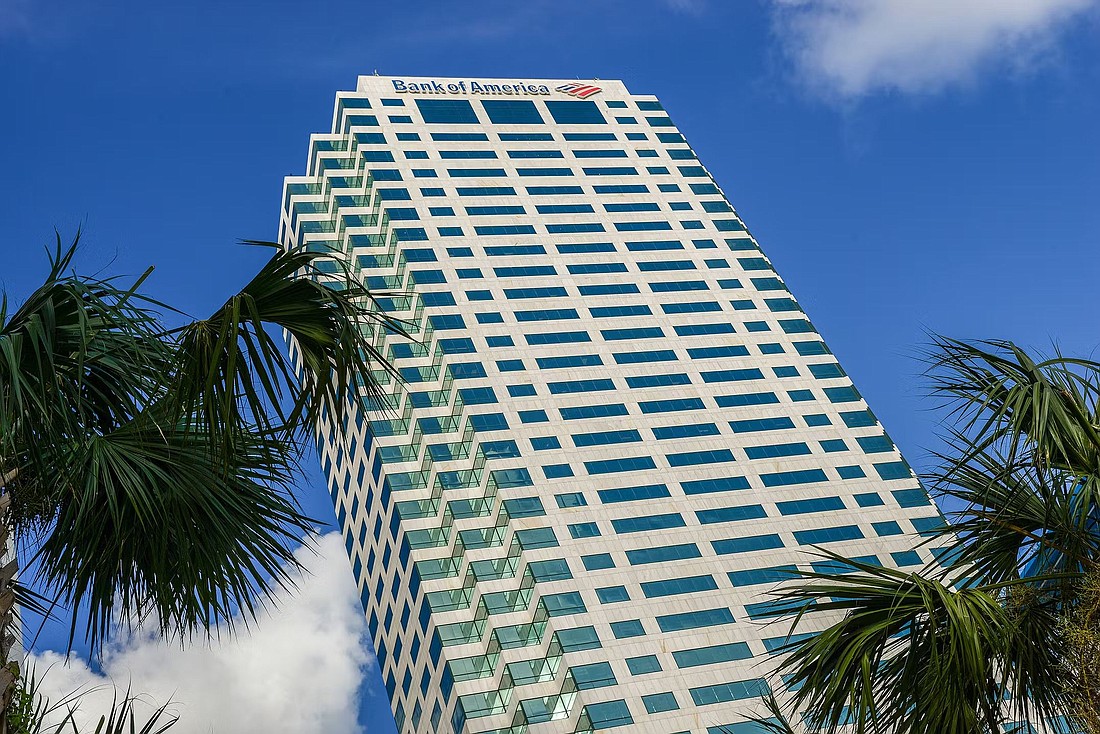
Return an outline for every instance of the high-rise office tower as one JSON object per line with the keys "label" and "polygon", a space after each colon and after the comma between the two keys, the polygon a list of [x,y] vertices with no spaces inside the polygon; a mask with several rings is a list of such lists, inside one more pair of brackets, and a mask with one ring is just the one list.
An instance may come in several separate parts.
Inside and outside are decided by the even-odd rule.
{"label": "high-rise office tower", "polygon": [[631,94],[619,81],[431,79],[364,76],[354,91],[338,93],[331,132],[312,136],[306,175],[287,178],[280,234],[287,245],[317,248],[349,261],[393,316],[406,320],[415,341],[380,332],[376,339],[404,379],[389,382],[387,405],[354,401],[349,446],[322,430],[321,455],[400,732],[584,732],[619,727],[646,734],[755,732],[743,714],[761,714],[759,696],[784,684],[767,672],[787,627],[768,592],[792,568],[822,563],[806,553],[813,545],[888,566],[915,566],[931,560],[926,550],[912,551],[913,535],[940,522],[937,511],[798,303],[655,96]]}

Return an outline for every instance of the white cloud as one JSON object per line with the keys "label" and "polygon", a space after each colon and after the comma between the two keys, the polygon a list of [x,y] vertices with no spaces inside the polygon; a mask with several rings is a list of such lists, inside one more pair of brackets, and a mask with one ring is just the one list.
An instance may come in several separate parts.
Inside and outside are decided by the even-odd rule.
{"label": "white cloud", "polygon": [[235,637],[223,635],[220,641],[181,649],[164,643],[152,634],[139,634],[112,645],[103,658],[104,677],[96,674],[80,661],[65,663],[62,656],[51,651],[31,657],[41,675],[47,668],[43,690],[53,701],[80,687],[102,686],[83,700],[79,714],[89,720],[108,710],[112,695],[106,684],[112,683],[124,690],[129,683],[151,703],[173,702],[169,708],[181,717],[171,734],[299,734],[304,731],[331,734],[359,734],[357,723],[359,688],[368,665],[372,664],[364,619],[340,536],[334,533],[317,539],[318,556],[303,548],[295,553],[308,572],[295,589],[277,595],[277,606],[263,613],[249,632],[241,626]]}
{"label": "white cloud", "polygon": [[998,65],[1027,69],[1050,48],[1057,35],[1075,18],[1098,5],[1097,0],[772,0],[777,34],[805,81],[825,96],[854,97],[877,91],[934,92],[952,85],[971,81],[978,72]]}

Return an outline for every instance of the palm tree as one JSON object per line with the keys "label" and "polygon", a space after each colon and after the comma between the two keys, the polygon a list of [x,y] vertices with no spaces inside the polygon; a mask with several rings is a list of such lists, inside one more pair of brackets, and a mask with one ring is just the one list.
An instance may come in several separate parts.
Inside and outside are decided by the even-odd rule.
{"label": "palm tree", "polygon": [[1041,360],[1008,341],[966,343],[937,338],[930,372],[935,393],[947,399],[953,421],[939,467],[928,483],[942,506],[955,509],[941,530],[923,541],[933,547],[940,561],[916,573],[877,567],[827,554],[849,573],[803,573],[804,580],[777,594],[803,609],[792,626],[817,633],[787,645],[779,670],[787,676],[789,707],[801,711],[810,729],[823,731],[894,732],[909,734],[990,734],[1003,731],[1041,731],[1054,718],[1058,731],[1100,733],[1100,406],[1100,363],[1061,356]]}
{"label": "palm tree", "polygon": [[[270,259],[247,285],[207,318],[169,327],[165,315],[186,322],[181,314],[143,294],[149,271],[133,281],[73,275],[71,269],[77,242],[64,248],[59,235],[45,283],[9,313],[7,296],[0,309],[0,524],[34,565],[39,599],[87,612],[82,630],[74,614],[69,645],[80,635],[96,650],[117,627],[150,621],[166,636],[184,639],[232,621],[235,613],[251,620],[271,590],[290,581],[287,570],[296,566],[291,549],[313,526],[290,493],[308,436],[323,419],[340,430],[346,425],[349,396],[378,391],[377,369],[391,370],[372,342],[377,329],[401,330],[401,325],[380,313],[372,297],[350,273],[322,274],[316,261],[324,255],[251,241],[273,249]],[[12,580],[13,565],[0,574],[4,596],[0,614],[37,599]],[[8,640],[1,703],[6,709],[16,671],[7,660]],[[293,358],[272,330],[281,328],[292,344]],[[13,628],[8,614],[0,638],[9,638]]]}

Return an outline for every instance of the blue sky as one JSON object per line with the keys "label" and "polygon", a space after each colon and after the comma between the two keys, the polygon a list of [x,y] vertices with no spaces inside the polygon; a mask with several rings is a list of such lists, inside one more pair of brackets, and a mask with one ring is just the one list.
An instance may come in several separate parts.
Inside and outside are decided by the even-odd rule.
{"label": "blue sky", "polygon": [[[357,74],[620,78],[634,91],[658,94],[911,462],[924,469],[936,444],[936,422],[916,358],[930,331],[966,338],[993,337],[1090,356],[1097,347],[1095,288],[1100,269],[1100,15],[1096,0],[878,0],[592,0],[377,3],[360,2],[161,3],[0,0],[0,170],[3,174],[0,286],[15,297],[33,287],[45,268],[42,249],[57,228],[67,237],[84,226],[86,267],[133,273],[155,264],[152,287],[161,298],[200,316],[246,280],[261,254],[234,244],[237,239],[275,237],[282,176],[302,172],[309,132],[328,129],[335,90],[352,88]],[[393,728],[381,699],[366,692],[360,721],[370,733]],[[302,500],[317,516],[331,515],[321,481],[315,475],[301,487]],[[50,631],[42,645],[61,644]]]}

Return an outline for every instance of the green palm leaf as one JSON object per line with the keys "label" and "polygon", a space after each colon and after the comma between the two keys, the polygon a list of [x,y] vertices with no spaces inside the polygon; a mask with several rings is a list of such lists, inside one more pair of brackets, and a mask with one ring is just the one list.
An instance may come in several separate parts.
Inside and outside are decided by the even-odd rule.
{"label": "green palm leaf", "polygon": [[[372,344],[378,329],[401,331],[401,324],[385,316],[370,294],[345,270],[335,281],[316,267],[317,254],[276,249],[256,277],[208,318],[171,329],[162,322],[167,307],[138,293],[145,276],[131,284],[69,275],[75,244],[66,250],[58,244],[46,283],[9,316],[0,313],[0,474],[3,491],[11,496],[18,538],[34,555],[41,585],[68,606],[89,610],[85,634],[95,647],[110,636],[115,619],[129,625],[151,618],[167,635],[202,633],[242,612],[247,624],[273,587],[287,583],[296,562],[290,550],[313,526],[290,494],[307,436],[325,419],[344,431],[346,410],[356,392],[378,394],[377,374],[392,370]],[[294,343],[294,359],[287,353],[279,329]]]}

